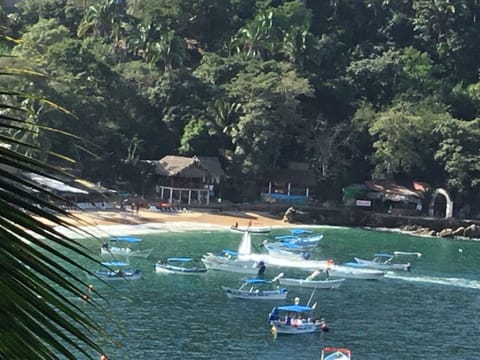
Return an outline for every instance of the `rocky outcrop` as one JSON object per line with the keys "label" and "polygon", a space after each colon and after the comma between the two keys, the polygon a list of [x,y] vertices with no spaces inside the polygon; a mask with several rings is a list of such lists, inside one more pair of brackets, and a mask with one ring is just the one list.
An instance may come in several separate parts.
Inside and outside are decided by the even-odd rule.
{"label": "rocky outcrop", "polygon": [[[449,219],[428,217],[401,216],[379,213],[352,208],[323,209],[319,208],[296,208],[297,213],[293,222],[300,223],[308,223],[355,227],[359,226],[364,227],[371,227],[396,228],[419,235],[437,236],[447,238],[463,237],[473,239],[480,239],[480,221],[450,218]],[[302,218],[298,217],[298,213],[305,214]]]}
{"label": "rocky outcrop", "polygon": [[[451,238],[460,237],[474,239],[480,239],[480,220],[476,220],[449,218],[420,217],[379,213],[368,210],[357,208],[323,208],[311,206],[295,206],[288,212],[289,205],[256,204],[258,205],[247,204],[244,210],[270,212],[272,215],[289,223],[326,225],[356,227],[389,228],[393,228],[419,235],[440,236],[447,238]],[[242,209],[242,205],[237,205],[239,211]]]}

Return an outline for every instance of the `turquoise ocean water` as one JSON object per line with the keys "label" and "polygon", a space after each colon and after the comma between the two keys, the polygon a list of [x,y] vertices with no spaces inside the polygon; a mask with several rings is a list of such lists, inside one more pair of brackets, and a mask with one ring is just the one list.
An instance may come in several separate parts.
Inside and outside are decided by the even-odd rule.
{"label": "turquoise ocean water", "polygon": [[[214,271],[198,276],[164,275],[154,273],[154,264],[157,259],[169,256],[182,256],[199,257],[208,251],[216,252],[226,248],[237,249],[243,235],[226,231],[193,231],[165,232],[140,236],[144,241],[135,247],[142,249],[154,248],[152,255],[148,259],[130,258],[130,264],[143,270],[143,280],[112,282],[112,289],[95,280],[90,280],[96,289],[109,299],[108,303],[100,301],[120,328],[104,316],[93,315],[118,344],[108,341],[104,342],[111,360],[192,359],[319,359],[321,349],[326,346],[346,347],[352,350],[352,359],[480,359],[480,242],[421,237],[389,232],[346,228],[321,227],[313,229],[315,233],[324,233],[324,239],[311,255],[315,259],[333,259],[338,264],[353,260],[353,256],[369,259],[377,252],[409,251],[423,253],[422,257],[413,260],[412,272],[388,273],[385,278],[379,281],[349,279],[337,290],[317,290],[312,297],[317,303],[317,314],[324,316],[330,329],[328,333],[273,337],[267,322],[268,314],[273,305],[282,305],[274,301],[257,302],[227,299],[221,288],[222,285],[237,286],[246,275]],[[288,277],[309,275],[297,269],[267,267],[265,278],[272,278],[282,270]],[[305,303],[309,298],[312,290],[289,287],[289,299],[299,296]],[[267,236],[252,236],[254,251],[263,240]],[[275,229],[270,236],[287,233],[285,229]],[[92,249],[99,244],[91,241]]]}

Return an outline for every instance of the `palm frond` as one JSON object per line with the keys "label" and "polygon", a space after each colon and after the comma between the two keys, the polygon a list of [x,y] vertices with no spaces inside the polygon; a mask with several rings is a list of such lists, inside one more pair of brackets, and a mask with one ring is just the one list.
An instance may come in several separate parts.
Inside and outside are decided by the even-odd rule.
{"label": "palm frond", "polygon": [[[99,334],[104,337],[103,330],[90,318],[92,311],[103,311],[96,301],[79,303],[70,299],[81,299],[89,285],[80,274],[91,273],[87,264],[100,264],[95,256],[81,242],[71,239],[56,229],[57,225],[82,233],[76,226],[78,219],[57,205],[66,201],[23,175],[27,173],[33,173],[53,179],[59,179],[69,175],[64,171],[14,150],[17,145],[33,148],[37,146],[10,136],[13,130],[24,130],[25,119],[18,115],[28,113],[19,105],[18,98],[38,99],[51,108],[73,116],[69,111],[47,99],[9,89],[0,89],[0,95],[11,100],[0,105],[0,294],[0,335],[0,359],[77,359],[79,354],[91,359],[96,359],[104,352],[97,342]],[[21,74],[42,76],[42,74],[24,69],[2,68],[0,75],[17,76]],[[39,126],[53,133],[66,134],[63,130]],[[64,156],[53,152],[49,154],[71,160]]]}

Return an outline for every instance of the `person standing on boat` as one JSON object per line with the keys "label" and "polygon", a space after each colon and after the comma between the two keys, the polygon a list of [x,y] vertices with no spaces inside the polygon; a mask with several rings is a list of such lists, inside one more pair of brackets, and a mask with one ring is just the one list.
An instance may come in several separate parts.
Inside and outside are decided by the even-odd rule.
{"label": "person standing on boat", "polygon": [[256,274],[260,275],[264,275],[264,273],[266,269],[266,267],[264,261],[260,261],[257,267],[258,269],[258,273]]}
{"label": "person standing on boat", "polygon": [[287,314],[285,318],[285,325],[292,325],[292,317],[290,313],[287,313]]}

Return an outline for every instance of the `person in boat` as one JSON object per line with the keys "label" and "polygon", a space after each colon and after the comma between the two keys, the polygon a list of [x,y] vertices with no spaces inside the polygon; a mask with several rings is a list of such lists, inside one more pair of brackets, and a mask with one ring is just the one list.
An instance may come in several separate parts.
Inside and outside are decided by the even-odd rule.
{"label": "person in boat", "polygon": [[292,325],[292,317],[290,313],[288,313],[285,318],[285,325]]}
{"label": "person in boat", "polygon": [[257,267],[258,269],[258,273],[256,274],[260,275],[264,275],[264,273],[266,269],[266,267],[264,261],[260,261]]}
{"label": "person in boat", "polygon": [[324,332],[328,332],[329,330],[328,325],[326,323],[324,318],[323,317],[321,318],[317,318],[315,319],[315,323],[320,323],[321,325],[321,331]]}
{"label": "person in boat", "polygon": [[124,276],[124,272],[120,269],[118,269],[114,272],[116,273],[115,275],[119,277],[123,277]]}

